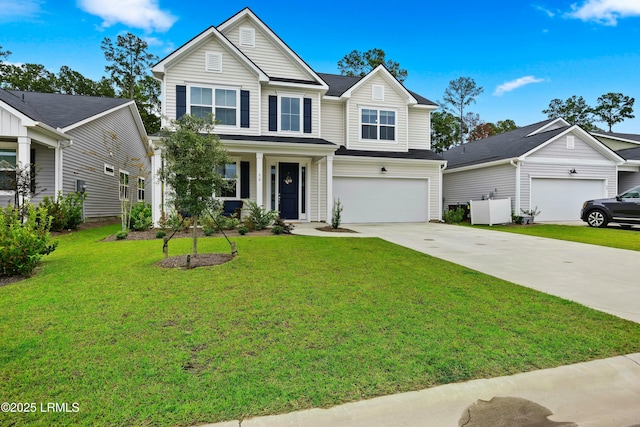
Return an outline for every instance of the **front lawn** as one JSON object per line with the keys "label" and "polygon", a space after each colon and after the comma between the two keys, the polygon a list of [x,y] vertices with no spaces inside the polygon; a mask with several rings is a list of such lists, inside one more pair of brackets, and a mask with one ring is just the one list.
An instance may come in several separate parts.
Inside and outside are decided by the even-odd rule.
{"label": "front lawn", "polygon": [[[0,288],[0,395],[5,402],[37,403],[37,413],[0,413],[0,425],[132,425],[185,426],[331,405],[452,382],[503,375],[640,351],[640,325],[549,296],[377,239],[287,236],[236,238],[239,257],[224,265],[187,271],[161,269],[153,264],[162,258],[160,241],[96,242],[117,227],[82,231],[61,237],[58,249],[46,258],[38,274],[31,279]],[[224,238],[200,239],[200,251],[229,252]],[[76,403],[79,412],[41,412],[40,403]],[[170,255],[189,252],[189,238],[170,243]]]}
{"label": "front lawn", "polygon": [[636,228],[629,229],[625,229],[617,227],[601,228],[595,228],[584,226],[556,225],[550,224],[534,224],[526,226],[503,225],[485,226],[474,225],[473,227],[480,227],[492,230],[502,231],[541,237],[578,242],[611,247],[616,248],[640,251],[640,229]]}

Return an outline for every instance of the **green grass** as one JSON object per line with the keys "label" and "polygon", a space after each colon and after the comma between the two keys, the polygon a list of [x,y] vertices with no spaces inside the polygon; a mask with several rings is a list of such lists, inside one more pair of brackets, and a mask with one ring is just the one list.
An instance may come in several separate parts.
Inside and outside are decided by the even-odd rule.
{"label": "green grass", "polygon": [[[0,425],[37,425],[184,426],[320,407],[377,396],[477,378],[491,377],[640,351],[640,325],[522,287],[376,239],[295,237],[238,237],[239,257],[224,265],[187,271],[160,269],[153,264],[162,258],[160,241],[96,242],[117,229],[113,227],[84,231],[61,237],[59,248],[44,261],[36,277],[0,288],[0,400],[10,402],[78,402],[79,413],[0,414]],[[200,251],[229,251],[223,238],[200,239]],[[183,239],[170,243],[171,254],[188,253],[191,240]]]}
{"label": "green grass", "polygon": [[475,225],[472,227],[479,227],[494,230],[534,236],[550,238],[604,246],[616,248],[640,251],[640,229],[635,228],[629,229],[625,229],[616,227],[606,228],[593,228],[585,226],[556,225],[548,224],[535,224],[528,226],[515,226],[507,225],[483,226]]}

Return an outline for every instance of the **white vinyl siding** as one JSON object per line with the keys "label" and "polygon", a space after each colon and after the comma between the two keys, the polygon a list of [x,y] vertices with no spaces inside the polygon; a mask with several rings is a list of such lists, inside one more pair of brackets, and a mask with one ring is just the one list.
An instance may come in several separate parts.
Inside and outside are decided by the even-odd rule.
{"label": "white vinyl siding", "polygon": [[[348,140],[347,145],[349,149],[364,150],[389,151],[408,151],[407,124],[408,116],[407,112],[406,97],[398,92],[393,86],[389,85],[383,77],[376,75],[356,90],[347,102],[348,126]],[[361,111],[363,108],[380,110],[395,111],[395,141],[373,140],[361,139]],[[385,85],[385,101],[371,101],[372,88],[373,85]]]}
{"label": "white vinyl siding", "polygon": [[[269,76],[274,77],[286,78],[304,80],[313,80],[312,76],[296,63],[296,60],[285,52],[282,48],[278,46],[276,41],[263,32],[260,28],[256,28],[252,22],[248,19],[244,19],[232,27],[225,29],[223,34],[260,68]],[[243,46],[239,41],[240,36],[239,27],[246,28],[255,28],[255,47]]]}
{"label": "white vinyl siding", "polygon": [[195,47],[186,55],[174,63],[167,65],[163,95],[163,107],[164,111],[163,126],[168,126],[170,121],[176,118],[176,85],[187,86],[224,87],[239,90],[245,90],[250,92],[250,128],[225,129],[226,133],[258,134],[259,126],[259,100],[260,88],[257,75],[231,53],[225,51],[223,55],[222,73],[211,73],[205,71],[205,55],[207,51],[221,51],[225,49],[216,39],[211,39]]}
{"label": "white vinyl siding", "polygon": [[[135,191],[137,180],[139,175],[138,168],[134,166],[122,167],[126,157],[138,159],[134,163],[141,163],[146,171],[150,171],[150,159],[146,156],[145,147],[146,141],[142,140],[137,128],[130,109],[126,107],[67,132],[73,139],[73,145],[63,150],[63,193],[76,191],[76,180],[85,180],[87,196],[84,206],[87,218],[116,216],[120,214],[119,187],[119,178],[118,169],[126,169],[130,175],[130,191]],[[107,156],[103,142],[110,138],[110,132],[117,136],[122,149],[113,153],[112,160],[116,170],[115,176],[104,175],[104,161],[102,157]],[[145,203],[151,203],[151,191],[145,191]],[[92,151],[98,155],[86,154]]]}
{"label": "white vinyl siding", "polygon": [[[564,158],[569,158],[579,160],[606,160],[601,153],[585,142],[576,136],[572,135],[565,135],[533,153],[528,157],[533,158],[549,158],[553,159]],[[569,149],[568,144],[567,137],[573,137],[573,149]]]}
{"label": "white vinyl siding", "polygon": [[345,145],[345,110],[344,103],[340,102],[323,101],[322,104],[322,138],[335,144],[340,145]]}
{"label": "white vinyl siding", "polygon": [[35,204],[39,203],[45,196],[55,197],[55,151],[44,146],[36,144],[32,141],[31,148],[35,150],[35,162],[38,172],[36,178],[38,194],[30,200]]}
{"label": "white vinyl siding", "polygon": [[494,198],[504,199],[510,197],[512,202],[512,207],[515,208],[516,188],[516,167],[509,164],[457,172],[454,170],[449,171],[445,170],[443,177],[443,189],[444,209],[450,205],[465,204],[471,200],[482,200],[483,197],[493,194]]}
{"label": "white vinyl siding", "polygon": [[[440,202],[440,174],[439,169],[440,165],[438,162],[420,161],[404,161],[396,159],[389,159],[381,158],[371,161],[362,162],[357,159],[353,159],[348,156],[334,156],[333,173],[334,177],[349,177],[372,178],[381,177],[385,179],[403,179],[407,178],[414,179],[428,179],[429,183],[428,193],[429,197],[428,205],[429,207],[429,219],[438,219],[442,217],[439,210]],[[383,166],[388,170],[383,175],[381,171],[381,166]]]}
{"label": "white vinyl siding", "polygon": [[5,135],[18,135],[20,131],[21,123],[20,119],[12,114],[8,111],[0,108],[0,134]]}
{"label": "white vinyl siding", "polygon": [[430,110],[409,108],[408,112],[409,124],[408,149],[430,149],[431,140],[430,129]]}

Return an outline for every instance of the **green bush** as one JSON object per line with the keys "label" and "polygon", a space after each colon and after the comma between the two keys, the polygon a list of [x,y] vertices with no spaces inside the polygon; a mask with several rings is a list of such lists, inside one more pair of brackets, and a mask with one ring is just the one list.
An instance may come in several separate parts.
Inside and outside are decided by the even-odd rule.
{"label": "green bush", "polygon": [[278,225],[274,226],[273,226],[271,230],[273,235],[280,235],[284,232],[284,228],[282,226]]}
{"label": "green bush", "polygon": [[263,207],[252,201],[245,201],[245,207],[248,212],[247,218],[245,220],[245,226],[250,229],[261,230],[265,229],[273,223],[279,215],[277,211],[272,210],[268,211]]}
{"label": "green bush", "polygon": [[51,219],[51,225],[50,230],[57,231],[69,229],[76,229],[83,221],[82,214],[83,204],[86,198],[87,193],[71,192],[63,196],[59,191],[56,197],[45,196],[39,204],[39,207],[46,209]]}
{"label": "green bush", "polygon": [[162,230],[158,230],[156,234],[156,238],[161,239],[165,237],[166,237],[167,234],[166,231]]}
{"label": "green bush", "polygon": [[339,199],[336,202],[334,199],[334,204],[332,210],[332,215],[331,222],[332,228],[336,229],[340,227],[341,221],[341,215],[343,208]]}
{"label": "green bush", "polygon": [[240,235],[244,235],[248,233],[249,231],[249,229],[245,226],[243,225],[238,228],[238,232]]}
{"label": "green bush", "polygon": [[173,210],[166,219],[165,224],[168,228],[174,231],[182,231],[188,228],[189,224],[191,223],[186,220],[184,222],[181,214]]}
{"label": "green bush", "polygon": [[119,240],[124,240],[128,236],[128,232],[126,231],[118,231],[115,235],[116,239]]}
{"label": "green bush", "polygon": [[51,219],[47,214],[46,208],[41,207],[37,208],[31,205],[27,206],[24,222],[20,219],[20,212],[16,207],[10,205],[5,208],[0,208],[0,276],[28,275],[32,273],[43,256],[53,252],[57,246],[57,242],[50,242],[50,233]]}
{"label": "green bush", "polygon": [[131,212],[129,228],[132,230],[137,231],[149,230],[153,225],[151,205],[143,202],[139,202],[132,205]]}
{"label": "green bush", "polygon": [[[238,218],[234,215],[227,217],[222,215],[220,210],[213,212],[215,216],[215,220],[211,215],[207,214],[202,217],[200,222],[206,235],[210,235],[216,232],[223,230],[233,230],[238,226],[240,222]],[[206,234],[209,230],[210,234]]]}
{"label": "green bush", "polygon": [[449,209],[444,212],[443,219],[446,223],[454,224],[458,224],[462,222],[463,218],[464,218],[465,212],[464,208],[460,207],[454,209]]}

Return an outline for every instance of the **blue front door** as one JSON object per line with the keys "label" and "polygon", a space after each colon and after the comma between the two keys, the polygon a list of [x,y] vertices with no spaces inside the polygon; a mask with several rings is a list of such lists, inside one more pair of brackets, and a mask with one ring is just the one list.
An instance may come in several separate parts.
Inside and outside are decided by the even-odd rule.
{"label": "blue front door", "polygon": [[298,219],[299,205],[299,164],[295,163],[279,163],[279,187],[280,209],[280,217],[283,219]]}

